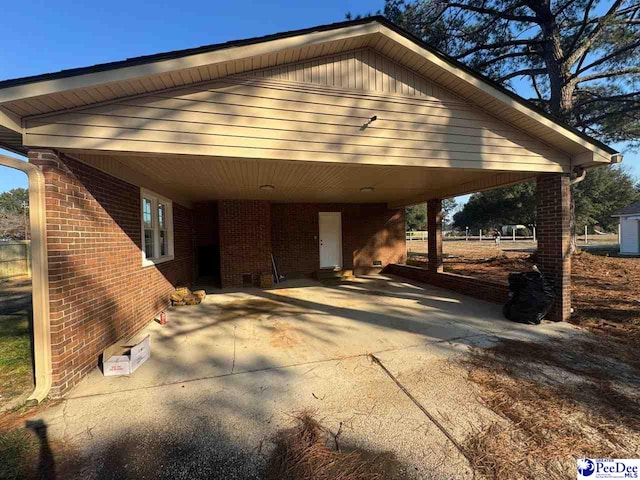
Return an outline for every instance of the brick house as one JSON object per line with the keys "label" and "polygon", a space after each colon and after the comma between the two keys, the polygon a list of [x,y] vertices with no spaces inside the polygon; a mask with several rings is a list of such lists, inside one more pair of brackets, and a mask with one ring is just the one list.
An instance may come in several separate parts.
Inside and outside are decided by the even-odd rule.
{"label": "brick house", "polygon": [[[622,160],[614,150],[546,115],[524,100],[433,49],[381,17],[360,20],[0,82],[0,146],[28,155],[33,205],[43,205],[32,216],[41,233],[35,232],[34,271],[35,338],[37,391],[33,398],[61,395],[96,365],[102,350],[119,339],[133,335],[168,305],[168,295],[176,285],[191,285],[200,278],[224,288],[255,285],[262,273],[272,271],[272,254],[283,276],[310,276],[321,269],[351,270],[356,274],[388,271],[498,302],[505,300],[506,287],[442,271],[441,199],[524,181],[537,180],[540,269],[556,278],[558,298],[553,316],[561,321],[570,315],[569,184],[587,169]],[[429,269],[405,267],[404,206],[427,201],[428,205]]]}

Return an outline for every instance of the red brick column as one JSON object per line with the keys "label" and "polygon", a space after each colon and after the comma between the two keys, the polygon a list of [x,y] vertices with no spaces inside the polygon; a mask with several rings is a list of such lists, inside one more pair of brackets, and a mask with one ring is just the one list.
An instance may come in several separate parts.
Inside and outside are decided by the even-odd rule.
{"label": "red brick column", "polygon": [[537,177],[537,212],[538,266],[543,274],[556,281],[556,300],[553,308],[548,317],[550,320],[565,321],[569,319],[571,312],[571,269],[570,246],[570,181],[568,175],[556,174],[545,174]]}
{"label": "red brick column", "polygon": [[427,202],[427,216],[428,244],[428,269],[432,272],[443,272],[442,239],[442,203],[441,199],[434,199]]}

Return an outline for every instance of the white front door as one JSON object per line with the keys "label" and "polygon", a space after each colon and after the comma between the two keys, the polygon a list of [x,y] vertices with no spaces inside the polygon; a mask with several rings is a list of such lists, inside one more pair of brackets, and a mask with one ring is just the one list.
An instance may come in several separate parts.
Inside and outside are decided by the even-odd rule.
{"label": "white front door", "polygon": [[319,219],[320,268],[342,268],[342,234],[341,229],[342,225],[340,212],[319,212]]}

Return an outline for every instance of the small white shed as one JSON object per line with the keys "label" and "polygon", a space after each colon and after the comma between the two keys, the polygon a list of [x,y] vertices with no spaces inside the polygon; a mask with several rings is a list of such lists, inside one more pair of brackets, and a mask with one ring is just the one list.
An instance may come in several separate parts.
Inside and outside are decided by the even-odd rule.
{"label": "small white shed", "polygon": [[619,218],[619,234],[620,254],[626,254],[636,255],[640,254],[640,200],[626,207],[613,216]]}

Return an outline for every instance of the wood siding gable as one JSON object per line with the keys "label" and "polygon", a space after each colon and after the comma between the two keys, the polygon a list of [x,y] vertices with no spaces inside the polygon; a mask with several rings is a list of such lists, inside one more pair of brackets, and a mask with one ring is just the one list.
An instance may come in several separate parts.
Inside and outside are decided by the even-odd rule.
{"label": "wood siding gable", "polygon": [[25,145],[70,149],[200,155],[345,163],[465,168],[535,172],[562,172],[570,169],[570,156],[471,105],[426,79],[370,49],[361,49],[350,52],[224,78],[194,86],[158,92],[67,112],[27,118],[24,139]]}
{"label": "wood siding gable", "polygon": [[454,95],[408,68],[369,48],[365,48],[341,54],[332,55],[311,60],[273,67],[247,73],[246,76],[338,87],[409,96],[432,97],[442,100],[448,99],[453,100],[458,99]]}

